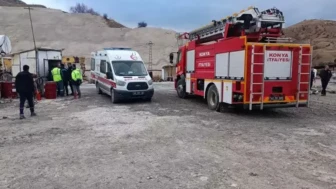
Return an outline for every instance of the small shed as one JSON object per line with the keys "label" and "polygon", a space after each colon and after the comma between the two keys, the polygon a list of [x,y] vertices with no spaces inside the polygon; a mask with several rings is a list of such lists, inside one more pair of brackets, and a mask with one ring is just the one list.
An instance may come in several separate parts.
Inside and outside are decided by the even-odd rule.
{"label": "small shed", "polygon": [[33,49],[17,52],[12,54],[13,56],[12,72],[13,76],[16,76],[19,72],[23,70],[23,65],[27,65],[31,68],[29,69],[30,73],[37,74],[39,78],[40,77],[47,77],[52,68],[53,68],[58,65],[57,64],[62,62],[62,53],[63,49],[40,48],[39,48],[36,49],[38,50]]}

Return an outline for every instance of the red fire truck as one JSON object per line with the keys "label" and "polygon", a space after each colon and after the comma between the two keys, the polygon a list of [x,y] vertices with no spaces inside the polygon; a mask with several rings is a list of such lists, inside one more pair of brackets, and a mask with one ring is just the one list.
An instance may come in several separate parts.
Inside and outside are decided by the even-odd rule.
{"label": "red fire truck", "polygon": [[[169,55],[170,63],[175,64],[177,76],[175,80],[175,88],[179,97],[184,98],[190,95],[196,95],[204,97],[207,101],[209,109],[219,111],[222,105],[240,107],[251,110],[254,108],[262,109],[266,108],[289,107],[308,107],[309,99],[309,88],[312,47],[310,44],[294,44],[290,38],[284,38],[282,29],[285,23],[283,13],[279,10],[274,8],[259,12],[258,8],[254,7],[249,8],[219,21],[213,20],[211,24],[205,26],[191,32],[179,35],[178,40],[189,40],[185,45],[181,45],[178,52],[174,52]],[[175,62],[174,60],[174,54],[178,54]]]}

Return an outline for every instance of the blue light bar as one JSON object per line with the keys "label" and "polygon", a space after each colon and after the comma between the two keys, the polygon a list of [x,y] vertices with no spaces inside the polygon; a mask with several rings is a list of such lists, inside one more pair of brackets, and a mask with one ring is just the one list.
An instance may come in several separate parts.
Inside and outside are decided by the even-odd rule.
{"label": "blue light bar", "polygon": [[118,47],[112,47],[110,48],[104,48],[104,50],[132,50],[132,48],[128,48]]}

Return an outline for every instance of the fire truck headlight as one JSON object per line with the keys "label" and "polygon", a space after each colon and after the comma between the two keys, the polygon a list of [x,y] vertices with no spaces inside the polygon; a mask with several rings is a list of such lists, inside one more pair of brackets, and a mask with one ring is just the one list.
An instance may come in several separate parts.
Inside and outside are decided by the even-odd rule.
{"label": "fire truck headlight", "polygon": [[148,85],[152,85],[153,84],[153,80],[150,79],[148,82]]}
{"label": "fire truck headlight", "polygon": [[119,86],[125,86],[126,84],[126,82],[125,81],[117,80],[116,79],[116,84]]}

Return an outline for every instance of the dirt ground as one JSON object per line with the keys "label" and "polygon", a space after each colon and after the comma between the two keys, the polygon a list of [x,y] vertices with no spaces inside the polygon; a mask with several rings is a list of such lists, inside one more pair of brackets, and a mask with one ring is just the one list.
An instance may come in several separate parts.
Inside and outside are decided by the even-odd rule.
{"label": "dirt ground", "polygon": [[154,189],[171,189],[176,188],[187,189],[220,189],[229,188],[252,189],[313,189],[317,188],[336,189],[336,94],[329,94],[325,97],[311,94],[311,108],[267,110],[269,111],[243,112],[232,111],[219,113],[208,110],[205,102],[200,98],[178,99],[171,82],[155,84],[155,95],[152,102],[135,102],[112,105],[108,96],[97,94],[93,85],[86,84],[82,86],[83,98],[79,100],[68,98],[53,100],[42,100],[35,106],[39,117],[31,118],[26,108],[27,119],[23,121],[18,119],[18,101],[0,105],[0,188],[24,188],[63,189],[102,188],[131,189],[135,188]]}

